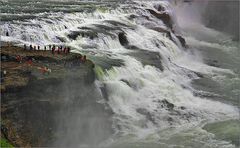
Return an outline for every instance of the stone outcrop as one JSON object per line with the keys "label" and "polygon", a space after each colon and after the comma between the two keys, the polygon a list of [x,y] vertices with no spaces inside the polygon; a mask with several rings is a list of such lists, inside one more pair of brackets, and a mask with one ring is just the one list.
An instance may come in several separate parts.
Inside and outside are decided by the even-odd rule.
{"label": "stone outcrop", "polygon": [[151,9],[147,9],[147,11],[148,11],[154,16],[159,19],[163,21],[163,23],[167,25],[170,29],[173,29],[173,22],[171,17],[168,13],[164,12],[156,12],[156,11]]}
{"label": "stone outcrop", "polygon": [[[94,81],[95,77],[93,69],[94,65],[90,60],[80,63],[76,63],[81,55],[79,54],[69,53],[68,55],[62,54],[58,54],[52,55],[51,51],[43,51],[33,50],[35,51],[24,50],[18,47],[1,47],[1,54],[2,60],[1,71],[6,71],[1,83],[1,132],[10,143],[17,147],[30,147],[34,146],[38,147],[49,146],[55,138],[56,128],[55,118],[60,109],[64,107],[66,102],[66,96],[63,95],[67,92],[70,93],[79,92],[79,88],[88,90],[92,90],[92,82]],[[43,66],[46,66],[51,69],[51,73],[47,74],[42,74],[39,68]],[[81,93],[77,93],[73,99],[76,104],[78,98],[81,98]],[[33,65],[28,65],[26,59],[30,58],[31,56]],[[22,58],[21,63],[14,58],[19,54]]]}
{"label": "stone outcrop", "polygon": [[125,33],[121,32],[118,34],[118,37],[119,41],[122,46],[127,46],[129,43],[127,39],[127,37]]}
{"label": "stone outcrop", "polygon": [[186,48],[187,46],[185,39],[181,36],[180,35],[176,35],[176,36],[180,42],[183,47]]}
{"label": "stone outcrop", "polygon": [[[89,31],[72,31],[71,33],[67,35],[70,39],[75,40],[79,37],[87,37],[91,39],[97,38],[98,36],[99,35],[95,32]],[[60,38],[58,37],[58,39],[62,39]]]}

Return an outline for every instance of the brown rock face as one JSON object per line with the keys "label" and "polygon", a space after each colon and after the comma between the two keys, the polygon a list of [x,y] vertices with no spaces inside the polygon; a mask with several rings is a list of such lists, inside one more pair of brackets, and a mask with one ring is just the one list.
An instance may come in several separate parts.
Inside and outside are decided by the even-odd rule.
{"label": "brown rock face", "polygon": [[[24,50],[18,47],[1,47],[1,57],[3,57],[1,63],[1,71],[4,70],[7,72],[4,76],[1,82],[1,131],[6,139],[16,147],[38,147],[49,146],[55,138],[56,128],[56,122],[55,118],[56,114],[64,104],[65,93],[74,94],[74,103],[82,96],[78,92],[80,88],[88,90],[92,90],[92,83],[94,80],[93,64],[89,59],[83,63],[79,63],[79,54],[69,53],[68,55],[60,54],[53,55],[50,51],[34,51]],[[51,69],[51,73],[46,74],[42,74],[39,67],[46,66]],[[20,62],[15,59],[16,55],[21,55],[23,60]],[[30,56],[33,60],[31,66],[27,61],[27,60]]]}

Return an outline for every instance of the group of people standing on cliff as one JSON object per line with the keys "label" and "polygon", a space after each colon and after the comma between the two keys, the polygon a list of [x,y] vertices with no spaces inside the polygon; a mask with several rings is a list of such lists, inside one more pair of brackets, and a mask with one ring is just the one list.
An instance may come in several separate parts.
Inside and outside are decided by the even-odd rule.
{"label": "group of people standing on cliff", "polygon": [[57,47],[54,45],[53,46],[49,45],[49,49],[51,49],[53,55],[55,53],[61,54],[59,53],[69,54],[70,52],[70,47],[64,47],[63,49],[63,46]]}
{"label": "group of people standing on cliff", "polygon": [[[48,46],[48,50],[51,50],[53,55],[54,54],[56,53],[59,54],[64,53],[65,54],[69,54],[71,49],[70,48],[70,47],[57,46],[53,45],[54,46],[50,45]],[[30,45],[28,49],[26,44],[24,44],[24,49],[27,50],[27,49],[32,50],[40,50],[41,48],[39,45],[37,46]],[[44,46],[44,50],[46,51],[47,50],[47,46]]]}
{"label": "group of people standing on cliff", "polygon": [[[63,53],[65,54],[69,54],[71,49],[70,48],[70,47],[57,46],[57,47],[54,45],[48,45],[49,49],[48,47],[48,50],[51,50],[53,55],[54,54],[56,53],[59,54]],[[24,50],[40,50],[41,47],[38,45],[39,46],[33,45],[29,45],[29,49],[25,43],[24,45]],[[7,36],[9,36],[9,32],[7,30],[6,35]],[[47,46],[44,46],[44,50],[47,50]]]}

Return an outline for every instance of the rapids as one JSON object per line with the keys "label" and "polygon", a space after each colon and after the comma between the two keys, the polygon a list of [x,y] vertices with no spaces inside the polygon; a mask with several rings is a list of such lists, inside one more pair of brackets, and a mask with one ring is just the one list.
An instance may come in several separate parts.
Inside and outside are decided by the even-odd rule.
{"label": "rapids", "polygon": [[[95,86],[98,90],[99,95],[89,98],[109,109],[113,114],[106,119],[95,118],[90,122],[96,122],[104,120],[111,120],[111,134],[104,135],[105,139],[95,137],[94,132],[98,132],[96,136],[100,136],[102,131],[89,130],[86,138],[77,128],[83,128],[75,118],[82,115],[78,106],[74,106],[74,114],[63,113],[67,121],[59,120],[59,125],[74,127],[68,129],[64,139],[59,139],[52,145],[63,147],[69,146],[74,147],[147,147],[151,148],[158,147],[207,147],[234,147],[238,144],[222,139],[218,139],[214,134],[203,128],[207,124],[223,121],[238,120],[239,116],[239,105],[236,98],[239,93],[238,89],[234,89],[235,96],[230,92],[223,93],[211,90],[215,83],[219,87],[223,83],[235,80],[239,82],[239,69],[235,70],[225,66],[211,66],[205,62],[205,55],[197,49],[211,48],[236,52],[237,48],[227,35],[206,27],[198,22],[193,25],[186,25],[184,13],[172,3],[165,1],[124,1],[104,0],[100,1],[54,0],[1,0],[0,12],[1,22],[0,27],[1,41],[14,43],[18,45],[29,44],[45,46],[54,44],[58,45],[69,46],[76,52],[86,54],[96,65],[95,69],[96,75]],[[163,12],[170,14],[172,23],[172,29],[166,22],[158,18],[150,10],[158,13]],[[183,47],[177,35],[185,36],[188,47]],[[93,123],[91,129],[102,128]],[[94,114],[94,107],[90,108],[92,114]],[[222,39],[227,44],[221,45]],[[8,31],[10,36],[4,36]],[[215,41],[217,36],[220,41]],[[63,127],[60,132],[65,132]],[[229,87],[234,86],[229,83]],[[239,89],[239,84],[235,85]],[[226,91],[231,88],[221,90]],[[87,111],[83,114],[87,116]],[[198,32],[199,28],[203,31]]]}

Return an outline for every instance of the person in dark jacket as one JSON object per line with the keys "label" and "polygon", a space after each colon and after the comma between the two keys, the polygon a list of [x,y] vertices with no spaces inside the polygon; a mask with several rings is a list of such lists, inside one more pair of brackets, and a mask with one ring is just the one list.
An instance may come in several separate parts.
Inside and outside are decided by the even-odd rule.
{"label": "person in dark jacket", "polygon": [[83,61],[85,64],[86,60],[86,55],[84,55],[83,57]]}
{"label": "person in dark jacket", "polygon": [[1,83],[3,83],[4,82],[4,78],[5,76],[3,71],[1,69]]}
{"label": "person in dark jacket", "polygon": [[30,46],[30,50],[33,50],[33,48],[31,44]]}
{"label": "person in dark jacket", "polygon": [[71,49],[70,48],[69,46],[67,49],[67,54],[69,54]]}
{"label": "person in dark jacket", "polygon": [[55,50],[55,45],[53,45],[52,50],[52,54],[54,54]]}

